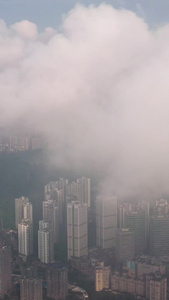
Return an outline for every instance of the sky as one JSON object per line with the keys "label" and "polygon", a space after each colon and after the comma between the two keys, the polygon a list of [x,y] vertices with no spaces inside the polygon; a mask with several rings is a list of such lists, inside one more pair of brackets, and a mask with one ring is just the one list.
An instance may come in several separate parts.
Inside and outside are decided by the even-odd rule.
{"label": "sky", "polygon": [[44,134],[49,141],[53,151],[51,158],[52,163],[60,167],[94,170],[96,174],[100,172],[105,175],[105,186],[111,187],[113,194],[119,197],[134,197],[138,198],[161,197],[169,196],[169,187],[168,183],[169,173],[169,91],[168,87],[169,69],[169,21],[166,16],[168,9],[167,1],[156,1],[116,1],[114,6],[108,2],[95,5],[88,5],[71,1],[30,1],[0,0],[0,80],[0,126],[17,127]]}
{"label": "sky", "polygon": [[147,23],[151,26],[158,26],[168,21],[169,4],[168,0],[131,0],[107,0],[103,1],[99,0],[78,0],[80,1],[74,0],[0,0],[0,18],[4,19],[7,24],[10,25],[14,23],[22,20],[27,19],[32,22],[37,24],[40,31],[47,27],[52,27],[57,28],[60,24],[65,15],[75,6],[77,2],[81,3],[86,6],[91,4],[98,5],[103,2],[113,5],[116,8],[123,8],[131,10],[135,12],[140,16],[144,18]]}

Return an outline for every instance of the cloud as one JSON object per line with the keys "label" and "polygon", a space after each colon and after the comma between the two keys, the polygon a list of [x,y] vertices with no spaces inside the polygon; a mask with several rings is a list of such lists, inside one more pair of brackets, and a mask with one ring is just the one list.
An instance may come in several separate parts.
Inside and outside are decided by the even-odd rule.
{"label": "cloud", "polygon": [[53,160],[57,163],[68,167],[73,166],[90,168],[96,172],[102,172],[105,176],[114,193],[121,197],[131,196],[140,197],[158,197],[169,193],[168,179],[169,175],[169,120],[168,116],[169,106],[169,91],[168,87],[169,69],[169,44],[168,40],[169,26],[162,27],[155,31],[151,31],[146,23],[134,13],[123,9],[118,11],[109,5],[103,4],[97,7],[93,6],[86,7],[78,5],[66,15],[58,31],[48,27],[44,33],[38,33],[36,25],[26,21],[21,21],[8,28],[2,20],[0,24],[0,80],[1,84],[0,121],[0,126],[16,126],[25,127],[37,132],[42,132],[49,140],[54,152]]}
{"label": "cloud", "polygon": [[33,40],[36,40],[38,36],[37,28],[36,24],[32,23],[27,20],[23,20],[23,21],[15,23],[15,24],[11,26],[11,30],[12,29],[22,38]]}

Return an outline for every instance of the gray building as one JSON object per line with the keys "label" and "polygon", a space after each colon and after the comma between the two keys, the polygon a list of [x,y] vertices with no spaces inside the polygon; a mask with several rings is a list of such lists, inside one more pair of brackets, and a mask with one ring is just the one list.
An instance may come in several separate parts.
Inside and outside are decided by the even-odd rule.
{"label": "gray building", "polygon": [[42,220],[40,221],[39,222],[38,241],[38,257],[42,263],[52,263],[54,260],[54,245],[52,232],[49,222]]}
{"label": "gray building", "polygon": [[32,224],[29,219],[23,219],[21,223],[19,224],[18,225],[18,248],[19,254],[24,255],[22,256],[27,256],[31,254],[33,254],[33,229]]}
{"label": "gray building", "polygon": [[9,247],[5,246],[4,247],[0,247],[0,297],[2,297],[3,298],[5,294],[6,294],[11,290],[12,286],[12,276],[11,259],[11,251]]}
{"label": "gray building", "polygon": [[133,233],[134,231],[134,243],[135,253],[137,254],[141,254],[145,253],[146,249],[146,223],[145,212],[143,211],[132,211],[132,212],[126,215],[126,227],[130,229]]}
{"label": "gray building", "polygon": [[57,266],[53,265],[47,269],[46,279],[47,281],[47,297],[49,297],[55,300],[65,300],[68,294],[68,274],[67,269],[66,267],[58,268]]}
{"label": "gray building", "polygon": [[101,196],[96,198],[96,245],[99,246],[104,249],[115,247],[116,234],[117,224],[117,198],[112,196]]}
{"label": "gray building", "polygon": [[78,257],[82,257],[88,254],[88,224],[87,207],[87,203],[82,204],[77,201],[72,201],[71,203],[67,204],[67,256],[69,260],[72,256]]}
{"label": "gray building", "polygon": [[160,215],[158,216],[152,216],[150,220],[150,254],[154,256],[168,256],[169,254],[169,217],[167,216]]}
{"label": "gray building", "polygon": [[150,254],[154,256],[168,256],[169,254],[169,229],[168,231],[169,226],[169,222],[168,205],[167,201],[163,199],[159,199],[161,200],[156,201],[156,205],[155,205],[153,213],[150,219]]}
{"label": "gray building", "polygon": [[21,196],[23,197],[17,198],[15,200],[15,224],[16,228],[18,228],[18,224],[21,223],[21,222],[24,217],[23,209],[23,205],[27,203],[28,201],[29,203],[29,199],[27,197]]}
{"label": "gray building", "polygon": [[124,262],[133,257],[134,255],[134,232],[132,232],[127,228],[123,228],[121,229],[117,229],[116,234],[116,256],[117,262]]}
{"label": "gray building", "polygon": [[59,233],[60,229],[59,220],[59,208],[55,200],[50,200],[46,201],[43,201],[43,220],[45,220],[49,222],[50,223],[53,236],[53,239],[54,243],[60,242],[59,241]]}
{"label": "gray building", "polygon": [[22,278],[20,281],[20,300],[41,300],[43,299],[42,292],[42,280],[38,278]]}

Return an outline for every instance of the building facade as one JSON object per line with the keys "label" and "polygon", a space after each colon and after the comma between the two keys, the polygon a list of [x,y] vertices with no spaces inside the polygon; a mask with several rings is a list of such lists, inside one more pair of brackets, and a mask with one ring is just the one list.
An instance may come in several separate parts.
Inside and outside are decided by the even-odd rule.
{"label": "building facade", "polygon": [[169,221],[168,204],[166,200],[162,199],[158,200],[160,201],[156,201],[156,205],[154,209],[154,211],[150,219],[150,254],[157,257],[162,256],[168,256],[169,252],[169,230],[168,232],[169,225]]}
{"label": "building facade", "polygon": [[43,299],[42,288],[42,280],[38,278],[22,278],[20,281],[20,300],[41,300]]}
{"label": "building facade", "polygon": [[134,243],[135,253],[138,254],[144,254],[146,250],[146,226],[145,213],[141,211],[142,212],[137,211],[133,211],[126,215],[126,227],[130,229],[130,231],[134,232]]}
{"label": "building facade", "polygon": [[106,267],[105,267],[103,263],[103,266],[100,266],[96,267],[95,272],[95,290],[98,291],[102,291],[104,289],[108,289],[106,290],[110,289],[111,283],[111,268],[110,266]]}
{"label": "building facade", "polygon": [[32,223],[28,220],[30,219],[23,219],[21,223],[19,224],[18,225],[18,248],[19,254],[24,255],[22,256],[27,256],[31,254],[33,254],[33,230]]}
{"label": "building facade", "polygon": [[27,203],[28,201],[29,203],[29,199],[27,197],[21,196],[23,197],[17,198],[15,200],[15,224],[16,228],[18,228],[18,224],[21,223],[22,219],[24,218],[23,209],[23,205]]}
{"label": "building facade", "polygon": [[47,269],[47,297],[49,297],[55,300],[65,300],[68,294],[68,277],[67,268],[64,267],[60,268],[56,266],[52,266]]}
{"label": "building facade", "polygon": [[0,297],[2,297],[3,298],[5,294],[6,294],[11,290],[12,286],[12,274],[11,257],[11,251],[9,247],[5,246],[4,247],[0,247]]}
{"label": "building facade", "polygon": [[39,222],[38,241],[38,257],[42,263],[52,263],[54,260],[54,245],[52,232],[49,222],[42,220],[40,221]]}
{"label": "building facade", "polygon": [[104,249],[115,247],[116,238],[117,220],[117,198],[115,197],[106,197],[100,196],[102,197],[97,197],[96,202],[96,245],[99,246]]}
{"label": "building facade", "polygon": [[82,257],[88,254],[88,228],[87,207],[87,203],[85,203],[81,204],[80,202],[76,201],[72,201],[71,203],[67,204],[67,256],[69,260],[72,256],[78,257]]}
{"label": "building facade", "polygon": [[48,221],[50,224],[53,236],[53,239],[54,243],[58,243],[59,241],[59,233],[60,229],[59,220],[60,220],[59,213],[59,208],[55,200],[49,200],[47,201],[43,201],[43,220]]}
{"label": "building facade", "polygon": [[124,262],[128,260],[134,256],[134,232],[132,232],[127,228],[123,228],[121,229],[117,229],[116,234],[116,256],[117,262]]}

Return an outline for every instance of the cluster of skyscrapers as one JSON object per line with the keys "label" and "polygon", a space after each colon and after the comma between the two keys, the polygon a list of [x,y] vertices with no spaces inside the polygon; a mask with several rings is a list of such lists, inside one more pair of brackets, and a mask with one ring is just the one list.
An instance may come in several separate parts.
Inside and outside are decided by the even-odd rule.
{"label": "cluster of skyscrapers", "polygon": [[[95,275],[96,291],[107,289],[111,289],[116,292],[127,292],[140,295],[146,299],[155,300],[152,295],[158,293],[153,291],[157,289],[161,296],[157,299],[162,300],[166,300],[168,274],[166,276],[167,268],[160,270],[161,262],[143,262],[146,257],[150,257],[160,258],[169,256],[169,206],[167,200],[161,199],[150,205],[145,201],[117,201],[117,197],[103,193],[94,199],[91,208],[91,193],[90,178],[83,177],[74,182],[69,183],[67,179],[62,178],[57,181],[51,182],[44,186],[44,199],[42,202],[42,218],[39,222],[38,239],[38,256],[37,265],[45,268],[46,275],[45,279],[47,287],[47,296],[53,299],[66,299],[68,288],[67,289],[68,280],[67,267],[56,265],[54,250],[54,244],[64,241],[67,246],[67,260],[79,260],[91,256],[88,245],[88,217],[92,210],[94,210],[95,230],[95,248],[104,251],[113,251],[114,255],[114,265],[122,267],[121,272],[116,272],[112,274],[111,265],[105,264],[104,260],[97,260],[95,267]],[[33,209],[32,204],[27,197],[15,198],[15,224],[18,231],[18,252],[23,261],[31,255],[35,255],[33,244]],[[36,274],[30,272],[30,276],[27,271],[21,277],[20,283],[21,299],[27,300],[31,299],[42,300],[42,282],[43,278],[39,278]],[[5,275],[0,281],[0,295],[4,295],[6,291],[12,289],[11,272],[11,258],[10,249],[5,246],[0,248],[0,273],[3,273],[3,265],[8,271],[4,271]],[[145,267],[148,271],[145,277],[145,272],[139,273],[140,266]],[[141,266],[139,260],[144,254]],[[159,267],[152,268],[154,264]],[[157,284],[159,285],[159,289],[156,288]],[[137,259],[133,258],[137,255]]]}

